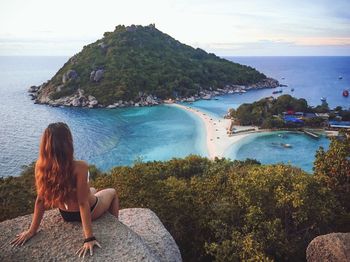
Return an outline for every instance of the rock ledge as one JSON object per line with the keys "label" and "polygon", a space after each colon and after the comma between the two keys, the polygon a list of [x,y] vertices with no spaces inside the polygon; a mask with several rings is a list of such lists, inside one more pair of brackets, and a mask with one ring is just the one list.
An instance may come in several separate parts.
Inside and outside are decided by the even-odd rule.
{"label": "rock ledge", "polygon": [[[99,219],[93,222],[93,226],[94,234],[103,248],[94,248],[94,256],[89,256],[85,257],[85,261],[182,261],[180,252],[174,240],[169,233],[164,227],[158,217],[150,209],[134,208],[132,209],[124,209],[120,211],[120,222],[108,213],[104,215]],[[82,245],[82,232],[81,223],[76,222],[71,223],[64,222],[57,209],[55,210],[46,211],[38,233],[29,241],[24,246],[17,248],[12,248],[9,244],[10,240],[18,233],[28,228],[31,222],[32,215],[28,215],[5,221],[0,223],[0,261],[77,261],[78,257],[75,255],[75,251]]]}

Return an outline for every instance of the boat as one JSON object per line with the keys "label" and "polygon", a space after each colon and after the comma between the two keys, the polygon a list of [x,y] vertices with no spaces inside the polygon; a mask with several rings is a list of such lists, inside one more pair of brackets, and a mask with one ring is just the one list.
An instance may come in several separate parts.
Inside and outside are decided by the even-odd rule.
{"label": "boat", "polygon": [[281,143],[282,146],[286,148],[292,148],[292,145],[290,144]]}
{"label": "boat", "polygon": [[349,91],[348,90],[344,90],[342,94],[344,97],[348,97],[349,95]]}
{"label": "boat", "polygon": [[340,80],[344,78],[341,76],[338,77],[339,81]]}
{"label": "boat", "polygon": [[291,88],[292,93],[294,90],[294,88]]}
{"label": "boat", "polygon": [[326,98],[325,97],[321,97],[321,99],[319,99],[323,102],[326,102]]}
{"label": "boat", "polygon": [[276,94],[281,93],[283,92],[281,88],[280,90],[273,91],[272,94]]}

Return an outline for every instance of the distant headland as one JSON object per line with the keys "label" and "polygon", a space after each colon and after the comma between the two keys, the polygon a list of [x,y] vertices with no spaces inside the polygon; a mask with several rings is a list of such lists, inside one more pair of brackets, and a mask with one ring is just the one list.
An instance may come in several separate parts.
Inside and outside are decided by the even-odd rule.
{"label": "distant headland", "polygon": [[101,107],[114,108],[119,107],[157,105],[167,99],[174,99],[188,101],[192,101],[200,99],[209,99],[213,96],[227,93],[244,92],[251,89],[270,88],[281,86],[277,80],[267,77],[253,68],[228,61],[198,48],[196,49],[181,43],[168,35],[156,29],[155,24],[147,26],[134,25],[128,26],[120,25],[116,27],[114,32],[105,32],[103,38],[93,43],[83,47],[82,51],[71,57],[55,75],[48,81],[38,86],[33,86],[29,88],[30,95],[35,103],[56,106],[88,107],[92,108]]}

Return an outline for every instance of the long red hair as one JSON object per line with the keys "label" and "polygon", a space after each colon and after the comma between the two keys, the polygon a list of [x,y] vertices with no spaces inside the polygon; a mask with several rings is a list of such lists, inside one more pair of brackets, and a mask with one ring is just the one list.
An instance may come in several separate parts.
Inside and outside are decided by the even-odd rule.
{"label": "long red hair", "polygon": [[73,168],[74,152],[72,136],[68,126],[65,123],[59,122],[50,124],[45,130],[42,136],[40,146],[38,159],[35,166],[35,178],[37,194],[43,199],[46,207],[55,207],[60,203],[64,203],[72,194],[75,184],[75,180],[73,176]]}

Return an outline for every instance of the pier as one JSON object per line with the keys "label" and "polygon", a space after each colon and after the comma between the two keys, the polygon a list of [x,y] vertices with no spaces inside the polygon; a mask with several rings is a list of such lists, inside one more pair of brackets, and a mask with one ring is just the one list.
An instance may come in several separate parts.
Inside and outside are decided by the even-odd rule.
{"label": "pier", "polygon": [[302,129],[301,131],[305,134],[313,138],[318,139],[319,139],[320,136],[317,134],[313,132],[306,130]]}

